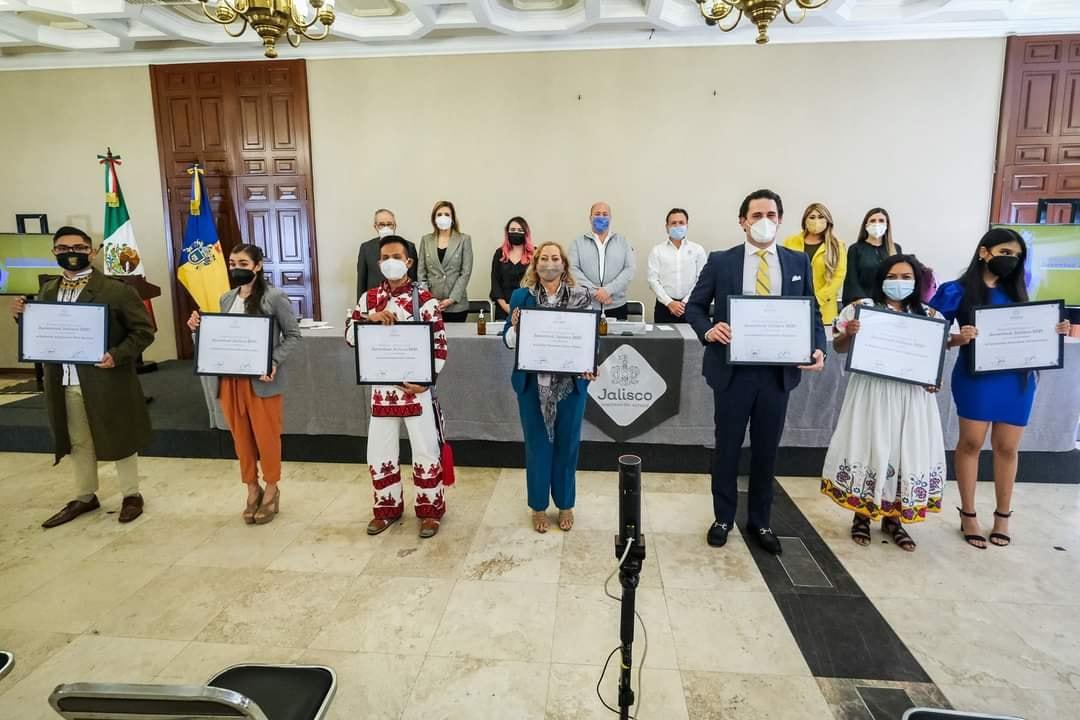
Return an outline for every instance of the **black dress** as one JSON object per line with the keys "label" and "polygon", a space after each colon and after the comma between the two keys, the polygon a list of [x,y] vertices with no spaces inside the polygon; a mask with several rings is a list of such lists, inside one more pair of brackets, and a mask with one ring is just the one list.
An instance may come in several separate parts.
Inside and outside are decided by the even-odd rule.
{"label": "black dress", "polygon": [[497,248],[492,259],[490,299],[494,302],[495,319],[502,320],[507,317],[507,313],[502,310],[497,301],[501,299],[508,303],[514,290],[520,287],[528,265],[517,263],[505,262],[501,260],[502,248]]}
{"label": "black dress", "polygon": [[[857,242],[848,247],[848,257],[847,270],[843,290],[843,302],[845,306],[857,300],[872,297],[874,282],[878,267],[883,260],[890,256],[884,243],[880,246],[874,246],[866,242]],[[894,243],[896,254],[902,253],[900,245]]]}

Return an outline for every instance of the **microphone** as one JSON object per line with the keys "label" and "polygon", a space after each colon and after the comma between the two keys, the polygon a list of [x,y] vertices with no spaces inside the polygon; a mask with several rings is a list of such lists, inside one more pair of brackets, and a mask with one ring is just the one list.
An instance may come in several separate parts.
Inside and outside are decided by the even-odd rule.
{"label": "microphone", "polygon": [[619,533],[617,541],[620,546],[625,546],[628,541],[632,541],[634,545],[641,547],[641,458],[635,455],[626,454],[619,457]]}

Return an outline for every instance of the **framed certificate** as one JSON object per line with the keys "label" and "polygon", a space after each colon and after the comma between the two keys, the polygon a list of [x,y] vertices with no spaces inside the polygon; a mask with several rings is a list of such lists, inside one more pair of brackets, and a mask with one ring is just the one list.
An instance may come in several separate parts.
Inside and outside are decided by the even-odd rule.
{"label": "framed certificate", "polygon": [[599,312],[586,309],[537,308],[521,308],[518,325],[515,358],[515,370],[531,372],[578,376],[596,372],[598,347]]}
{"label": "framed certificate", "polygon": [[868,306],[858,306],[855,317],[860,323],[859,331],[852,339],[847,355],[845,368],[850,372],[880,377],[923,386],[940,387],[947,345],[949,324],[943,318],[933,318]]}
{"label": "framed certificate", "polygon": [[272,317],[260,315],[214,313],[201,313],[200,324],[195,333],[195,375],[222,376],[248,376],[259,377],[270,374],[272,367],[272,358],[274,323]]}
{"label": "framed certificate", "polygon": [[391,325],[371,323],[353,323],[357,385],[399,385],[405,383],[428,386],[435,384],[434,329],[432,323],[410,322],[397,322]]}
{"label": "framed certificate", "polygon": [[974,323],[979,333],[972,343],[971,361],[973,372],[977,374],[1026,370],[1058,369],[1064,366],[1064,336],[1055,332],[1054,326],[1064,319],[1064,301],[1056,300],[1002,305],[974,307]]}
{"label": "framed certificate", "polygon": [[102,304],[31,301],[26,304],[18,326],[18,358],[20,362],[87,364],[98,364],[108,349],[108,305]]}
{"label": "framed certificate", "polygon": [[811,297],[756,296],[728,296],[728,322],[731,327],[731,340],[727,346],[727,363],[735,365],[807,365],[813,363],[813,306]]}

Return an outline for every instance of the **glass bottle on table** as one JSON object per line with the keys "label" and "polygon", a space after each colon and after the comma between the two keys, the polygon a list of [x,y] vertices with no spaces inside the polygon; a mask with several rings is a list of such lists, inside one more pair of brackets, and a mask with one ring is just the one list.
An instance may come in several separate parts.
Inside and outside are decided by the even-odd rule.
{"label": "glass bottle on table", "polygon": [[608,322],[604,311],[602,308],[600,317],[599,322],[598,332],[600,336],[606,336],[608,332]]}
{"label": "glass bottle on table", "polygon": [[481,309],[477,323],[477,334],[481,336],[486,335],[486,321],[484,311],[485,310]]}

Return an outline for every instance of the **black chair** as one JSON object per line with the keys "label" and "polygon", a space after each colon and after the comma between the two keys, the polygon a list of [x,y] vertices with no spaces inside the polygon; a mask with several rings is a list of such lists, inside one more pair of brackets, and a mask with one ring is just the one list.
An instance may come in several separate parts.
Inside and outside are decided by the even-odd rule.
{"label": "black chair", "polygon": [[645,304],[641,301],[629,300],[626,302],[627,314],[626,322],[645,322]]}
{"label": "black chair", "polygon": [[467,321],[475,321],[479,316],[482,309],[485,314],[485,319],[489,322],[494,322],[494,306],[492,301],[487,299],[472,299],[468,301],[468,310]]}
{"label": "black chair", "polygon": [[94,718],[109,718],[115,720],[176,720],[196,717],[202,720],[320,720],[325,717],[336,690],[336,677],[332,669],[319,666],[292,666],[247,664],[231,667],[215,675],[205,686],[193,685],[118,684],[104,683],[78,683],[59,685],[50,696],[49,703],[60,716],[69,720],[90,720]]}
{"label": "black chair", "polygon": [[958,711],[926,708],[913,708],[906,711],[901,720],[1024,720],[1013,716],[983,714]]}
{"label": "black chair", "polygon": [[0,679],[10,673],[14,666],[14,656],[11,652],[5,651],[0,651]]}

